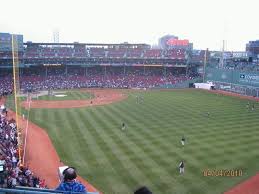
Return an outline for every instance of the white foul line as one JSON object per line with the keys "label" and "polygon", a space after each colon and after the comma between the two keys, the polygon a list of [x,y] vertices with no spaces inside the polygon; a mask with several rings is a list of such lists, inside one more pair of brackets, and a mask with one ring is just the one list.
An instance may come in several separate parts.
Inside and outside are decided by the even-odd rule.
{"label": "white foul line", "polygon": [[27,138],[28,130],[29,119],[30,111],[31,100],[29,98],[29,104],[28,113],[26,125],[25,134],[24,146],[23,155],[22,164],[24,164],[25,157],[26,151]]}

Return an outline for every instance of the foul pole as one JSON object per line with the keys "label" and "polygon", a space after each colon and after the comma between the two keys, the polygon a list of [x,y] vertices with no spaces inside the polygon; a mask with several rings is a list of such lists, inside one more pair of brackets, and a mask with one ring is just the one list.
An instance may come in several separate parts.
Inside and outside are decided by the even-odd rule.
{"label": "foul pole", "polygon": [[12,50],[13,68],[13,84],[14,92],[15,110],[15,119],[18,132],[18,150],[19,160],[21,163],[22,156],[21,156],[23,143],[22,138],[22,134],[19,121],[18,115],[20,111],[20,106],[18,94],[20,93],[20,89],[19,70],[19,61],[18,48],[17,39],[17,35],[12,35]]}

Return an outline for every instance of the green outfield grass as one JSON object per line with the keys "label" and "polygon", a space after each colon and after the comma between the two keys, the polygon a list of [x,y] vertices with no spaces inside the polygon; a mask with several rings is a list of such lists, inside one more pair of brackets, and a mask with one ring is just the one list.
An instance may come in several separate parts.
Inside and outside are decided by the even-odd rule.
{"label": "green outfield grass", "polygon": [[[104,106],[73,109],[31,109],[31,120],[47,130],[62,161],[77,168],[80,175],[106,194],[132,194],[134,189],[141,185],[146,185],[156,194],[220,194],[253,175],[259,170],[259,143],[258,139],[259,131],[259,104],[255,105],[255,111],[246,108],[247,100],[241,100],[237,98],[224,96],[201,91],[187,90],[176,90],[172,91],[152,91],[140,92],[144,99],[144,103],[136,104],[136,92],[127,92],[129,96],[127,100]],[[203,170],[208,169],[240,169],[244,172],[242,177],[203,177]],[[181,160],[185,161],[186,166],[184,175],[179,175],[178,165]],[[180,143],[183,134],[186,138],[186,145],[183,149]],[[122,122],[126,123],[126,130],[122,132],[121,127]],[[209,111],[211,116],[206,116]]]}

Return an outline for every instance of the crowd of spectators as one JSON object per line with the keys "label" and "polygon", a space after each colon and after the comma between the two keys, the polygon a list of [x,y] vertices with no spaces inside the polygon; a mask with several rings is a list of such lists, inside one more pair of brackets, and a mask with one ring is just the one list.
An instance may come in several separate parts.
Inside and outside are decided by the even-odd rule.
{"label": "crowd of spectators", "polygon": [[[48,47],[34,46],[30,46],[25,48],[23,52],[19,52],[19,58],[29,59],[38,58],[70,58],[74,57],[79,58],[89,58],[87,57],[96,58],[154,58],[185,59],[186,49],[172,49],[168,50],[148,48],[109,48],[99,47],[83,48],[77,49],[79,48],[61,47]],[[12,58],[12,53],[7,51],[0,53],[0,58]]]}
{"label": "crowd of spectators", "polygon": [[13,84],[12,80],[10,76],[6,76],[4,77],[0,77],[0,99],[1,97],[1,96],[5,96],[11,94],[13,90]]}
{"label": "crowd of spectators", "polygon": [[15,121],[14,119],[8,120],[7,117],[7,113],[6,109],[1,106],[0,115],[0,187],[9,188],[13,188],[17,186],[23,186],[41,188],[46,188],[45,181],[41,180],[37,177],[33,175],[33,174],[28,167],[22,166],[18,156],[18,133]]}
{"label": "crowd of spectators", "polygon": [[[176,74],[172,72],[167,72],[165,76],[161,70],[162,69],[154,70],[149,70],[147,69],[144,73],[143,69],[137,68],[126,72],[120,71],[115,70],[111,68],[104,73],[101,69],[96,69],[92,68],[92,69],[88,71],[87,75],[83,75],[78,71],[73,71],[66,74],[59,69],[51,72],[49,70],[47,76],[41,74],[37,75],[31,75],[25,72],[24,75],[20,75],[20,83],[21,89],[26,91],[31,90],[39,90],[60,89],[89,88],[94,87],[107,88],[151,88],[180,83],[187,80],[193,79],[194,77],[183,74]],[[1,85],[0,94],[4,95],[4,93],[11,94],[13,85],[12,76],[7,76],[0,78],[0,87]]]}
{"label": "crowd of spectators", "polygon": [[[185,49],[172,49],[168,50],[148,48],[110,48],[98,47],[82,48],[79,50],[75,48],[65,47],[48,47],[34,46],[30,46],[25,49],[23,55],[20,57],[27,58],[64,58],[79,57],[83,58],[87,57],[100,58],[163,58],[180,59],[184,59],[186,53]],[[8,57],[7,53],[3,56]]]}

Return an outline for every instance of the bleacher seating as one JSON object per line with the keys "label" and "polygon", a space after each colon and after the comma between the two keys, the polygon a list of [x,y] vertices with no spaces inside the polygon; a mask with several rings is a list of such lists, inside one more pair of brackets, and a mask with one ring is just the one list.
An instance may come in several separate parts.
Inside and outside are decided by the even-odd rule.
{"label": "bleacher seating", "polygon": [[143,57],[146,58],[161,58],[162,56],[162,50],[158,49],[151,49],[149,50],[145,50],[144,53]]}
{"label": "bleacher seating", "polygon": [[126,56],[129,58],[141,58],[143,54],[143,49],[136,48],[134,49],[128,49],[127,52]]}
{"label": "bleacher seating", "polygon": [[74,51],[74,55],[72,56],[77,57],[81,57],[79,58],[83,57],[87,57],[88,55],[88,53],[87,53],[85,48],[75,48]]}
{"label": "bleacher seating", "polygon": [[116,58],[122,58],[124,57],[126,53],[126,49],[121,48],[115,49],[117,48],[110,48],[108,49],[107,50],[107,57]]}
{"label": "bleacher seating", "polygon": [[55,50],[56,54],[57,52],[57,57],[67,58],[72,57],[73,51],[73,49],[69,47],[56,47]]}
{"label": "bleacher seating", "polygon": [[0,58],[6,59],[7,58],[11,58],[12,56],[12,52],[0,51]]}
{"label": "bleacher seating", "polygon": [[103,48],[94,47],[90,48],[89,54],[90,52],[90,57],[105,57],[105,49]]}
{"label": "bleacher seating", "polygon": [[40,52],[41,56],[41,57],[46,58],[51,58],[55,57],[55,49],[53,48],[44,47],[46,48],[42,48]]}
{"label": "bleacher seating", "polygon": [[[178,49],[166,50],[156,49],[134,48],[120,48],[112,47],[114,48],[96,47],[86,47],[64,46],[50,46],[46,47],[35,45],[37,46],[29,46],[25,47],[24,51],[19,53],[19,58],[31,59],[36,58],[45,58],[43,59],[52,58],[84,58],[88,57],[97,58],[135,58],[156,59],[185,59],[185,49]],[[12,57],[12,52],[0,52],[0,59],[8,59]]]}
{"label": "bleacher seating", "polygon": [[185,50],[183,49],[169,49],[171,50],[167,50],[164,52],[164,56],[165,58],[176,59],[185,59]]}

